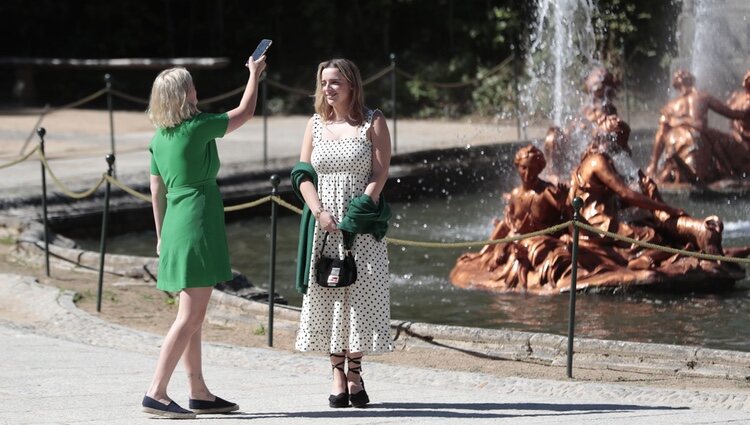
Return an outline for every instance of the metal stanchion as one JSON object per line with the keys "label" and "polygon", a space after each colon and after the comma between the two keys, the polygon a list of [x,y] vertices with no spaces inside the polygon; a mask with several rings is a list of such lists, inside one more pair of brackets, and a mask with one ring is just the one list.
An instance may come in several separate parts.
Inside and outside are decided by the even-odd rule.
{"label": "metal stanchion", "polygon": [[263,125],[263,161],[264,169],[267,165],[268,161],[268,148],[267,115],[267,78],[265,72],[262,77],[261,84],[262,105]]}
{"label": "metal stanchion", "polygon": [[[46,172],[44,164],[41,160],[40,162],[41,166],[42,194],[42,202],[44,234],[45,256],[45,266],[46,276],[50,277],[49,249],[49,233],[48,222],[47,203]],[[43,157],[45,154],[45,144],[44,137],[46,134],[45,128],[41,127],[37,129],[37,133],[40,139],[40,152]]]}
{"label": "metal stanchion", "polygon": [[[268,301],[269,307],[268,330],[268,346],[273,348],[273,326],[275,295],[275,276],[276,254],[276,242],[277,224],[276,220],[277,216],[277,205],[275,201],[271,201],[271,232],[270,255],[269,278],[269,290]],[[280,181],[280,177],[274,173],[270,178],[270,180],[272,187],[271,196],[273,197],[277,196],[277,191]]]}
{"label": "metal stanchion", "polygon": [[[111,146],[110,153],[114,159],[115,151],[114,122],[113,117],[113,108],[112,85],[112,77],[108,72],[104,77],[106,83],[107,97],[107,104],[109,113],[110,135],[110,142]],[[116,176],[116,172],[114,169],[112,174]]]}
{"label": "metal stanchion", "polygon": [[573,345],[574,339],[575,317],[576,291],[577,269],[578,244],[579,240],[579,228],[574,224],[580,220],[580,210],[583,206],[583,200],[577,196],[572,202],[574,210],[573,221],[574,222],[573,229],[572,256],[571,260],[572,262],[569,315],[568,339],[567,354],[567,377],[572,379]]}
{"label": "metal stanchion", "polygon": [[396,94],[396,57],[395,53],[391,53],[390,55],[392,71],[391,72],[392,76],[391,95],[392,99],[393,129],[393,135],[392,140],[393,152],[396,153],[397,151],[397,117]]}
{"label": "metal stanchion", "polygon": [[[109,201],[111,188],[111,184],[109,180],[106,181],[104,206],[102,218],[102,225],[100,245],[100,251],[99,274],[98,281],[97,304],[97,312],[101,312],[101,306],[103,283],[104,263],[106,251],[106,242],[109,206]],[[115,156],[111,154],[106,156],[106,161],[108,165],[107,175],[111,177],[113,174],[113,169],[115,160]]]}

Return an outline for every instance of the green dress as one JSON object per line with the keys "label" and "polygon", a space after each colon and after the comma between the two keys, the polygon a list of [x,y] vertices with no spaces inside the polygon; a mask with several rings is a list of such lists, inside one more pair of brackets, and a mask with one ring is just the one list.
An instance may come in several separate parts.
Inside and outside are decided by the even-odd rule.
{"label": "green dress", "polygon": [[232,279],[224,221],[223,201],[216,182],[216,178],[220,165],[215,139],[225,136],[228,124],[228,115],[202,113],[169,129],[158,129],[149,146],[151,154],[150,174],[162,177],[167,189],[167,206],[162,228],[157,288],[166,291],[177,292],[185,288],[206,287]]}

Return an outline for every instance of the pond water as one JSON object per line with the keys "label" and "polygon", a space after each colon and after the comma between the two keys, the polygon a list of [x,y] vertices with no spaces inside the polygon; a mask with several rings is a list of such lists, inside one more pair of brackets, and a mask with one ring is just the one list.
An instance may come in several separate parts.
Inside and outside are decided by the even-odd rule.
{"label": "pond water", "polygon": [[[463,249],[426,249],[390,245],[392,315],[394,319],[476,327],[512,329],[566,335],[569,295],[540,296],[517,294],[501,294],[459,289],[452,286],[446,277]],[[750,279],[739,282],[734,290],[717,294],[681,294],[677,295],[644,293],[613,295],[582,294],[578,296],[576,336],[648,342],[698,345],[715,348],[750,351],[750,340],[746,334],[750,320]],[[518,183],[515,177],[498,183],[497,193],[457,195],[448,199],[421,199],[415,203],[393,203],[393,219],[389,237],[423,241],[477,241],[486,239],[491,229],[490,222],[493,217],[502,214],[504,203],[500,194]],[[269,268],[270,218],[254,218],[227,224],[232,266],[245,274],[258,286],[267,287]],[[750,245],[750,200],[734,198],[702,200],[667,195],[667,202],[681,207],[696,217],[718,213],[725,221],[724,246]],[[276,290],[293,305],[301,306],[301,296],[293,289],[299,218],[295,215],[278,219]],[[108,252],[127,254],[154,255],[155,232],[146,231],[108,238]],[[80,244],[89,249],[98,250],[98,240],[80,240]]]}

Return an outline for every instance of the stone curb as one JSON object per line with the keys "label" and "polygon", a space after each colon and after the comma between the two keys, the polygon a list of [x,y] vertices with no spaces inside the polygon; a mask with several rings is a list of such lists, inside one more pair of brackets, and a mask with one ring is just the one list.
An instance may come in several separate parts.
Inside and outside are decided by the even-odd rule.
{"label": "stone curb", "polygon": [[[574,341],[574,368],[606,369],[658,374],[747,380],[750,375],[750,353],[688,346],[579,338]],[[440,349],[457,350],[472,355],[493,359],[512,360],[558,366],[565,366],[567,362],[567,337],[550,334],[453,326],[391,320],[396,349]],[[209,320],[231,327],[233,321],[258,323],[267,320],[268,304],[249,300],[215,291],[212,297],[213,310],[209,314]],[[300,318],[298,309],[286,306],[275,306],[274,317],[294,327]]]}

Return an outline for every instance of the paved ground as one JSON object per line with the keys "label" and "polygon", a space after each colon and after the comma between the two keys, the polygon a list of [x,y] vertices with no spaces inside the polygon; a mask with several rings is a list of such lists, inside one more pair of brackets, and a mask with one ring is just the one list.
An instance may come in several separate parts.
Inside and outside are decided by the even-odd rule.
{"label": "paved ground", "polygon": [[[214,391],[239,403],[242,410],[234,414],[198,416],[201,423],[224,423],[228,420],[250,420],[252,424],[324,424],[338,418],[360,424],[410,423],[419,424],[504,423],[547,424],[551,423],[670,424],[750,423],[750,396],[727,391],[694,391],[659,389],[629,385],[494,377],[490,375],[368,363],[365,378],[373,404],[367,409],[329,409],[326,398],[330,383],[326,357],[206,343],[204,354],[206,361],[205,374]],[[127,424],[154,423],[150,417],[140,411],[139,404],[153,368],[161,336],[136,331],[105,322],[75,308],[71,294],[60,294],[56,289],[40,285],[25,276],[0,274],[0,365],[0,424]],[[186,404],[184,372],[178,368],[169,390],[177,402]]]}

